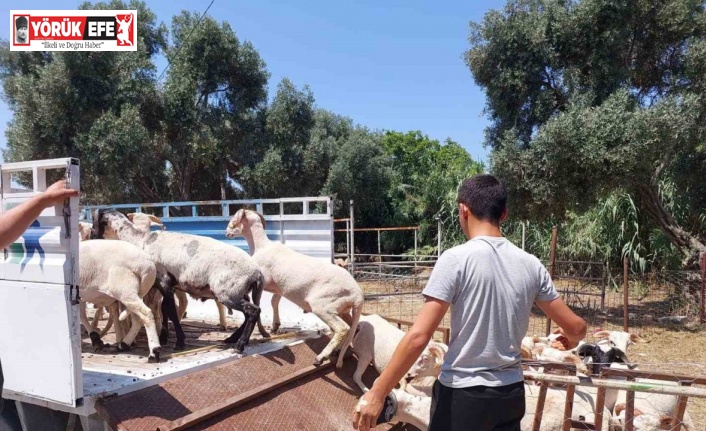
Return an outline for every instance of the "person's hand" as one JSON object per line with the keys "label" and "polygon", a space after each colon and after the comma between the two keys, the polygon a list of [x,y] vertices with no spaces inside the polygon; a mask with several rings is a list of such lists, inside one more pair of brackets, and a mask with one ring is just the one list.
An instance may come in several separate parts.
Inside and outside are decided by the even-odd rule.
{"label": "person's hand", "polygon": [[353,418],[353,428],[360,431],[367,431],[375,428],[377,420],[384,406],[385,399],[385,395],[378,394],[373,388],[362,396],[356,406]]}
{"label": "person's hand", "polygon": [[555,334],[559,334],[559,336],[556,340],[552,342],[550,346],[559,350],[563,350],[565,351],[575,349],[578,345],[578,341],[572,341],[566,336],[561,328],[559,328],[552,332]]}
{"label": "person's hand", "polygon": [[66,181],[62,179],[49,186],[46,191],[41,194],[40,197],[45,207],[48,207],[61,204],[63,203],[65,199],[78,196],[79,192],[76,190],[66,188]]}

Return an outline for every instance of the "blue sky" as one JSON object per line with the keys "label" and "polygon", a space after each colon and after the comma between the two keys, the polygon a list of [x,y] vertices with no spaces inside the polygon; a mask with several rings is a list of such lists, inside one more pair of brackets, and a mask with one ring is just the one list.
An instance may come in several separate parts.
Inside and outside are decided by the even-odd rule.
{"label": "blue sky", "polygon": [[[482,113],[486,97],[475,84],[462,56],[468,45],[468,21],[479,21],[488,10],[502,8],[504,1],[453,1],[442,3],[423,1],[377,1],[361,0],[354,2],[294,1],[238,1],[216,0],[208,13],[218,20],[229,22],[240,39],[252,42],[266,63],[270,73],[269,94],[273,95],[280,80],[286,76],[299,87],[309,84],[316,99],[317,106],[350,117],[357,123],[373,129],[419,130],[435,139],[443,140],[449,137],[464,146],[475,159],[487,160],[487,150],[482,147],[483,132],[488,122]],[[203,12],[211,0],[148,0],[147,4],[157,15],[158,19],[169,25],[172,16],[184,9]],[[7,18],[11,9],[76,9],[80,2],[71,0],[24,0],[5,2],[2,11]],[[0,146],[5,147],[5,126],[12,116],[5,103],[0,103]],[[0,38],[10,38],[9,19],[0,20]],[[159,74],[167,62],[161,57],[157,62]]]}

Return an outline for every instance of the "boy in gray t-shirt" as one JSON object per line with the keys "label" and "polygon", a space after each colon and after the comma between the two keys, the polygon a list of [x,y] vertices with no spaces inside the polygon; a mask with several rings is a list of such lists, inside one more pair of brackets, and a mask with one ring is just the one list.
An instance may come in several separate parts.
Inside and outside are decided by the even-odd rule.
{"label": "boy in gray t-shirt", "polygon": [[491,430],[518,431],[525,412],[524,390],[520,354],[521,341],[527,332],[531,308],[536,303],[559,327],[562,342],[568,347],[574,347],[585,337],[586,323],[566,306],[558,295],[546,270],[537,258],[516,247],[502,236],[499,225],[507,216],[507,192],[502,182],[490,175],[478,175],[464,181],[458,191],[459,221],[468,242],[444,252],[440,257],[423,292],[425,302],[413,325],[399,344],[388,365],[369,391],[360,400],[353,418],[354,429],[371,430],[382,409],[385,398],[418,358],[446,313],[451,306],[451,339],[439,378],[434,385],[429,426],[429,431]]}

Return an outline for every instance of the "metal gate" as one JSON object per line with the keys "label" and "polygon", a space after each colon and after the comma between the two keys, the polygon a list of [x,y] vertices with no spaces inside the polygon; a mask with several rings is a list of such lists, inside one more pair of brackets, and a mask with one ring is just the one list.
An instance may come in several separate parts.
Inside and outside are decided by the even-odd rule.
{"label": "metal gate", "polygon": [[[20,238],[5,249],[0,269],[0,358],[5,379],[4,390],[12,398],[31,402],[39,400],[50,401],[75,408],[83,396],[81,361],[81,342],[79,328],[78,287],[78,198],[71,198],[67,203],[45,209]],[[0,164],[3,213],[47,189],[47,175],[64,175],[70,187],[78,190],[80,185],[78,159],[65,158],[59,159]],[[15,179],[31,180],[32,186],[23,189]]]}

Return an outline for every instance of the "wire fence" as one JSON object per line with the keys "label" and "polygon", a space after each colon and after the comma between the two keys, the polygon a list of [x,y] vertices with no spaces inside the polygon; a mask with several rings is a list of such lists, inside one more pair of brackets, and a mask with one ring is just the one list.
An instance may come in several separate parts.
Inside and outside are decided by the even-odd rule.
{"label": "wire fence", "polygon": [[[648,335],[666,330],[679,331],[692,331],[701,329],[703,304],[701,293],[704,281],[701,271],[655,271],[644,274],[631,274],[628,267],[627,284],[624,267],[620,271],[610,270],[606,264],[599,262],[586,262],[556,261],[553,278],[555,286],[571,309],[588,322],[589,331],[621,329]],[[539,309],[534,309],[529,332],[534,335],[546,335],[546,318]]]}

